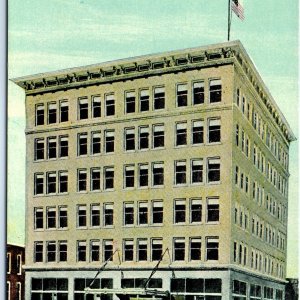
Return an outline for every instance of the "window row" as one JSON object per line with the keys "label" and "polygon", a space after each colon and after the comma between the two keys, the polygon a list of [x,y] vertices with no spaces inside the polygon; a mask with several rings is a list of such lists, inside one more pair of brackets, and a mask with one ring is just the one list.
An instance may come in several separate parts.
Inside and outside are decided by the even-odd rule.
{"label": "window row", "polygon": [[[192,86],[187,83],[180,83],[176,84],[176,107],[185,107],[190,104],[195,105],[204,104],[206,96],[209,103],[217,103],[222,101],[222,83],[220,79],[211,79],[209,82],[209,92],[207,96],[205,92],[205,84],[204,80],[192,82]],[[165,109],[166,105],[165,101],[166,99],[165,90],[165,86],[158,86],[151,89],[147,88],[139,89],[138,93],[134,90],[124,91],[124,113],[129,114],[137,112],[146,112],[150,110],[160,110]],[[115,115],[115,97],[114,93],[108,93],[103,96],[99,95],[92,95],[90,100],[87,96],[78,98],[77,105],[77,120],[85,120],[91,118],[98,118],[102,116],[108,117]],[[69,121],[69,104],[68,100],[63,100],[59,101],[51,101],[46,104],[40,103],[35,106],[35,125],[54,124],[60,122],[65,122]],[[102,104],[103,108],[104,114],[102,111]],[[192,97],[189,96],[191,92]]]}
{"label": "window row", "polygon": [[285,222],[286,218],[286,206],[281,203],[274,198],[271,194],[267,194],[266,196],[265,207],[268,212],[282,222]]}
{"label": "window row", "polygon": [[246,177],[246,174],[240,170],[239,166],[236,166],[235,171],[235,182],[236,186],[240,188],[240,190],[245,191],[243,192],[248,193],[249,191],[249,179],[247,175]]}
{"label": "window row", "polygon": [[252,104],[248,101],[238,88],[236,91],[236,103],[239,108],[246,117],[251,124],[254,129],[256,130],[258,135],[267,146],[274,155],[275,157],[287,171],[288,169],[288,154],[283,150],[283,146],[280,144],[275,136],[260,114],[256,110]]}
{"label": "window row", "polygon": [[[173,238],[172,253],[172,261],[198,261],[202,260],[209,261],[219,259],[219,237],[205,237],[205,249],[202,249],[202,237],[193,237],[187,238],[181,237],[179,238]],[[121,258],[123,262],[132,261],[156,261],[160,260],[163,254],[163,238],[153,238],[149,239],[145,238],[139,238],[135,239],[123,239],[122,244],[122,254]],[[104,240],[94,239],[89,241],[83,240],[77,241],[76,246],[76,260],[79,262],[97,262],[101,261],[114,260],[114,251],[113,240]],[[66,262],[68,259],[68,253],[70,253],[70,248],[68,252],[68,245],[67,241],[48,241],[46,242],[38,241],[34,243],[34,262]]]}

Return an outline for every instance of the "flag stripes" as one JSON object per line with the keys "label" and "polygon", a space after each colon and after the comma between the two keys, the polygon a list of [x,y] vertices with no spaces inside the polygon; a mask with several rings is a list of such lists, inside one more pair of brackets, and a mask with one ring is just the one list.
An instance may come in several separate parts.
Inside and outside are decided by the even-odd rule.
{"label": "flag stripes", "polygon": [[244,18],[244,9],[242,5],[240,4],[238,0],[232,0],[231,3],[231,8],[232,10],[237,16],[239,18],[242,20],[244,20],[245,16]]}

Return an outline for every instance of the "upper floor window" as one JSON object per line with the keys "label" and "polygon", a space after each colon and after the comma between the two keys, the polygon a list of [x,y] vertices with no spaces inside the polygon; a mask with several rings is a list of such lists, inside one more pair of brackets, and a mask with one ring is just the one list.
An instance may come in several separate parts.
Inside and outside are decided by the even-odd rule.
{"label": "upper floor window", "polygon": [[148,164],[140,164],[139,167],[139,187],[148,187],[149,181],[149,169]]}
{"label": "upper floor window", "polygon": [[91,191],[100,191],[100,168],[92,168],[91,171],[91,188],[90,186]]}
{"label": "upper floor window", "polygon": [[11,273],[11,253],[8,252],[7,255],[6,269],[6,273],[9,274]]}
{"label": "upper floor window", "polygon": [[78,154],[79,156],[86,155],[87,155],[87,148],[88,150],[87,143],[87,133],[80,133],[82,134],[78,134]]}
{"label": "upper floor window", "polygon": [[98,240],[91,240],[90,245],[90,260],[93,261],[100,261],[100,241]]}
{"label": "upper floor window", "polygon": [[60,122],[67,122],[69,119],[69,108],[68,101],[64,100],[62,101],[60,101]]}
{"label": "upper floor window", "polygon": [[188,92],[187,88],[187,84],[178,84],[177,87],[177,107],[187,106]]}
{"label": "upper floor window", "polygon": [[115,115],[115,103],[114,94],[109,94],[105,96],[105,110],[106,116],[111,116]]}
{"label": "upper floor window", "polygon": [[47,194],[52,194],[56,193],[56,172],[51,172],[47,173]]}
{"label": "upper floor window", "polygon": [[87,225],[87,212],[86,205],[78,205],[77,208],[77,227],[86,227]]}
{"label": "upper floor window", "polygon": [[161,125],[153,125],[153,148],[159,148],[164,147],[164,126],[163,124]]}
{"label": "upper floor window", "polygon": [[220,142],[221,138],[221,124],[220,119],[209,119],[209,123],[208,134],[209,143]]}
{"label": "upper floor window", "polygon": [[140,150],[144,149],[148,149],[149,147],[149,127],[147,126],[142,126],[140,127],[139,128],[139,148]]}
{"label": "upper floor window", "polygon": [[45,146],[44,139],[42,138],[40,139],[35,139],[35,160],[43,160],[44,158],[44,150]]}
{"label": "upper floor window", "polygon": [[174,261],[184,261],[185,259],[185,239],[183,238],[175,238],[173,241],[173,257]]}
{"label": "upper floor window", "polygon": [[77,177],[78,175],[77,182],[77,188],[78,192],[82,192],[87,190],[87,173],[86,169],[81,169],[83,170],[78,170]]}
{"label": "upper floor window", "polygon": [[60,171],[59,174],[59,193],[67,193],[68,191],[68,172],[64,171]]}
{"label": "upper floor window", "polygon": [[134,187],[134,165],[127,165],[129,166],[125,166],[124,171],[124,188],[130,188]]}
{"label": "upper floor window", "polygon": [[43,242],[35,242],[34,247],[34,261],[37,262],[42,262],[43,260]]}
{"label": "upper floor window", "polygon": [[181,223],[185,223],[186,221],[186,201],[183,199],[179,200],[175,200],[174,205],[174,223],[176,224]]}
{"label": "upper floor window", "polygon": [[134,113],[135,111],[135,92],[131,91],[132,92],[126,92],[125,97],[126,104],[125,102],[126,108],[126,113]]}
{"label": "upper floor window", "polygon": [[175,184],[178,185],[186,184],[186,161],[175,161]]}
{"label": "upper floor window", "polygon": [[200,199],[191,199],[190,204],[190,223],[200,223],[202,220],[202,200]]}
{"label": "upper floor window", "polygon": [[115,132],[112,130],[108,130],[106,131],[105,132],[105,151],[106,153],[110,153],[114,152],[114,138]]}
{"label": "upper floor window", "polygon": [[206,260],[218,260],[219,258],[219,239],[216,237],[208,237],[206,240]]}
{"label": "upper floor window", "polygon": [[78,241],[77,244],[77,261],[86,261],[86,241]]}
{"label": "upper floor window", "polygon": [[135,150],[135,128],[126,128],[125,131],[125,151]]}
{"label": "upper floor window", "polygon": [[140,93],[140,110],[141,112],[148,111],[149,111],[149,90],[147,89],[143,90],[141,90]]}
{"label": "upper floor window", "polygon": [[147,261],[147,252],[148,244],[147,239],[138,239],[137,250],[137,260],[140,261]]}
{"label": "upper floor window", "polygon": [[193,85],[193,105],[202,104],[204,103],[204,81],[199,81],[201,82],[194,82]]}
{"label": "upper floor window", "polygon": [[157,87],[155,88],[154,89],[154,110],[163,109],[165,108],[165,88],[163,87]]}
{"label": "upper floor window", "polygon": [[238,88],[236,92],[236,103],[239,108],[240,105],[240,89]]}
{"label": "upper floor window", "polygon": [[61,158],[64,157],[68,157],[68,136],[61,136],[59,139],[59,155]]}
{"label": "upper floor window", "polygon": [[80,98],[82,99],[78,99],[78,106],[79,112],[78,116],[79,120],[88,119],[88,98]]}
{"label": "upper floor window", "polygon": [[210,80],[209,85],[210,83],[210,103],[212,103],[221,102],[222,94],[222,84],[220,79],[213,79],[215,80]]}
{"label": "upper floor window", "polygon": [[61,228],[67,228],[68,226],[68,216],[67,207],[65,206],[61,206],[59,207],[58,216],[58,227]]}
{"label": "upper floor window", "polygon": [[124,250],[123,257],[124,257],[124,261],[133,261],[134,251],[134,244],[133,240],[125,240],[123,245],[124,249],[122,250]]}
{"label": "upper floor window", "polygon": [[101,133],[99,132],[92,132],[92,141],[91,150],[93,155],[98,154],[101,152]]}
{"label": "upper floor window", "polygon": [[68,254],[67,245],[67,241],[59,241],[58,248],[58,258],[60,262],[64,262],[67,261],[67,252]]}
{"label": "upper floor window", "polygon": [[112,262],[113,260],[113,240],[104,240],[103,243],[103,255],[104,261],[107,261],[109,258]]}
{"label": "upper floor window", "polygon": [[191,162],[191,183],[193,184],[202,183],[203,181],[203,160],[201,159],[193,159]]}
{"label": "upper floor window", "polygon": [[102,225],[107,226],[112,226],[113,224],[113,217],[114,211],[113,204],[111,203],[105,203],[104,206],[104,216],[103,220],[104,224]]}
{"label": "upper floor window", "polygon": [[207,200],[207,222],[218,222],[219,220],[219,199],[217,198],[210,198],[208,199]]}
{"label": "upper floor window", "polygon": [[151,247],[152,251],[151,256],[152,261],[156,261],[161,259],[162,253],[162,239],[152,239],[151,242]]}
{"label": "upper floor window", "polygon": [[177,123],[176,126],[176,146],[186,145],[187,143],[187,123],[185,122],[181,122],[183,123]]}
{"label": "upper floor window", "polygon": [[203,140],[204,122],[201,120],[196,120],[198,121],[193,121],[192,126],[192,143],[195,144],[201,144],[205,141]]}
{"label": "upper floor window", "polygon": [[57,157],[57,146],[56,137],[50,137],[47,139],[48,149],[48,159],[53,159]]}
{"label": "upper floor window", "polygon": [[201,260],[201,238],[190,238],[190,252],[189,257],[191,261],[197,260]]}
{"label": "upper floor window", "polygon": [[152,224],[162,224],[163,222],[163,202],[161,201],[153,201],[152,204]]}
{"label": "upper floor window", "polygon": [[43,208],[35,208],[34,211],[34,229],[43,229],[44,225],[44,219],[43,212]]}
{"label": "upper floor window", "polygon": [[208,161],[208,182],[216,182],[220,181],[220,158],[209,158]]}
{"label": "upper floor window", "polygon": [[92,99],[92,117],[94,118],[101,117],[101,99],[99,95],[95,96],[93,96]]}
{"label": "upper floor window", "polygon": [[36,195],[40,195],[44,193],[44,175],[42,174],[35,174],[34,179],[34,194]]}
{"label": "upper floor window", "polygon": [[148,203],[146,202],[139,202],[138,207],[138,224],[141,225],[148,224]]}
{"label": "upper floor window", "polygon": [[124,225],[133,225],[134,223],[134,204],[132,203],[124,203]]}
{"label": "upper floor window", "polygon": [[164,184],[164,164],[162,163],[153,163],[152,167],[153,169],[153,175],[152,182],[153,186],[163,186]]}
{"label": "upper floor window", "polygon": [[56,208],[54,207],[48,207],[47,210],[47,229],[51,229],[56,228]]}
{"label": "upper floor window", "polygon": [[44,125],[44,115],[45,113],[44,104],[37,104],[36,107],[35,118],[35,122],[36,126],[43,125]]}
{"label": "upper floor window", "polygon": [[114,168],[112,167],[106,167],[104,170],[104,186],[105,190],[112,189],[114,188]]}
{"label": "upper floor window", "polygon": [[91,204],[90,211],[91,211],[91,215],[90,222],[92,227],[99,227],[100,225],[100,204]]}
{"label": "upper floor window", "polygon": [[53,124],[57,122],[57,105],[54,101],[54,103],[49,103],[48,106],[48,124]]}
{"label": "upper floor window", "polygon": [[54,241],[49,241],[51,242],[47,242],[47,262],[55,262],[56,260],[56,242]]}

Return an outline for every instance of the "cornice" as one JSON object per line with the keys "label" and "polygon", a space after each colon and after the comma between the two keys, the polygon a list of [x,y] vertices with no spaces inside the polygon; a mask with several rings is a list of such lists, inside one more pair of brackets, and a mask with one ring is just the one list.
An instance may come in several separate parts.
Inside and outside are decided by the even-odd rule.
{"label": "cornice", "polygon": [[183,72],[195,69],[207,68],[213,66],[217,67],[222,65],[231,64],[239,65],[260,97],[275,122],[289,142],[296,140],[295,136],[256,69],[254,64],[239,40],[230,42],[200,47],[136,57],[74,68],[16,78],[11,80],[25,90],[26,96],[66,90],[76,88],[82,88],[93,85],[98,85],[120,81],[130,80],[152,76],[157,76],[170,73]]}

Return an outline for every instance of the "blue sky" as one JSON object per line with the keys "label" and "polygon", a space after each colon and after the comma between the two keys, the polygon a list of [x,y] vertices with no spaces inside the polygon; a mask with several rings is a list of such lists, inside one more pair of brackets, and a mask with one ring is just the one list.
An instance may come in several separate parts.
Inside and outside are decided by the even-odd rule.
{"label": "blue sky", "polygon": [[[8,0],[8,77],[12,78],[30,74],[72,67],[139,55],[198,46],[227,41],[227,0],[187,0],[183,1],[177,0],[53,0],[46,1],[33,0]],[[243,44],[297,137],[298,136],[298,1],[274,1],[244,0],[245,16],[243,23],[233,15],[231,40],[239,39]],[[8,242],[24,244],[25,192],[25,123],[24,92],[10,81],[8,88]],[[288,260],[288,276],[297,276],[297,244],[298,238],[297,221],[298,209],[297,205],[298,195],[298,142],[294,142],[290,149],[290,171],[291,175],[289,189],[290,194]]]}

